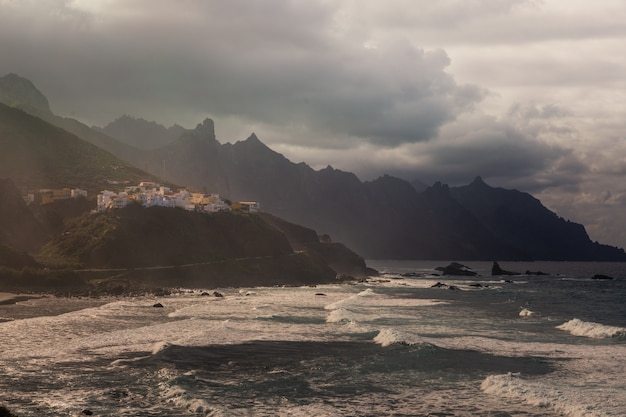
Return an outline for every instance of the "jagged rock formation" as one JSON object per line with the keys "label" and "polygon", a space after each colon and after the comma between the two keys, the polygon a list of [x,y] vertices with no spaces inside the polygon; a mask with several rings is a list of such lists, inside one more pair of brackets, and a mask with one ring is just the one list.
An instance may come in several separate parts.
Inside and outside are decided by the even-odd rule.
{"label": "jagged rock formation", "polygon": [[178,138],[184,133],[185,129],[179,125],[175,125],[167,128],[153,121],[150,122],[140,118],[135,118],[128,115],[124,115],[102,128],[94,127],[94,129],[119,140],[124,143],[144,150],[151,149],[155,149],[166,145],[172,142]]}
{"label": "jagged rock formation", "polygon": [[44,115],[47,120],[112,153],[139,168],[174,183],[221,195],[232,200],[255,200],[260,202],[262,209],[292,222],[303,224],[346,244],[367,258],[511,260],[535,259],[554,260],[626,260],[624,250],[591,242],[583,226],[559,218],[530,195],[516,191],[491,188],[480,179],[468,186],[451,188],[439,183],[424,190],[422,185],[387,176],[368,182],[361,182],[354,174],[329,167],[316,171],[304,163],[296,164],[266,146],[253,133],[248,139],[234,143],[220,144],[216,139],[212,121],[208,118],[194,129],[183,132],[179,138],[158,149],[143,151],[85,126],[74,120]]}
{"label": "jagged rock formation", "polygon": [[9,106],[21,109],[27,112],[38,116],[45,115],[52,115],[47,98],[37,89],[31,81],[16,74],[10,73],[0,78],[0,102],[4,103]]}

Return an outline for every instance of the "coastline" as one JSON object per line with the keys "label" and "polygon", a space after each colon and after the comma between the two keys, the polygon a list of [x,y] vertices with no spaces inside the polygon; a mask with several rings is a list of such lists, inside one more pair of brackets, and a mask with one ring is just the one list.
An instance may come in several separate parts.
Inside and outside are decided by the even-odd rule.
{"label": "coastline", "polygon": [[38,298],[40,297],[36,296],[30,295],[25,295],[12,293],[0,292],[0,305],[9,305],[14,304],[21,301],[25,301],[29,299]]}

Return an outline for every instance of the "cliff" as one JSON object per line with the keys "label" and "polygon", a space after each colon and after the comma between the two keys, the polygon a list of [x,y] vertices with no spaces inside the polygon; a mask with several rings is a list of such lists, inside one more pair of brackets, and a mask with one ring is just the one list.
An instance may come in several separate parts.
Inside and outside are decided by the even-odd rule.
{"label": "cliff", "polygon": [[449,190],[454,199],[465,207],[501,241],[507,244],[524,250],[533,260],[580,261],[625,261],[626,257],[624,250],[595,242],[592,242],[585,230],[584,226],[561,218],[541,204],[539,200],[527,193],[488,186],[481,178],[477,177],[471,184]]}

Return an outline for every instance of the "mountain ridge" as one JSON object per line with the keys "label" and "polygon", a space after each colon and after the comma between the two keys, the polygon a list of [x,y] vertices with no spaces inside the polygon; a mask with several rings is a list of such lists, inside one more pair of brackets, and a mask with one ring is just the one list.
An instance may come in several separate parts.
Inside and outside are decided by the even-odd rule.
{"label": "mountain ridge", "polygon": [[141,118],[136,118],[129,115],[124,115],[102,127],[92,126],[92,129],[99,131],[110,137],[116,138],[125,143],[136,147],[140,149],[154,149],[169,144],[179,137],[185,130],[182,126],[176,124],[168,128],[153,121],[148,121]]}
{"label": "mountain ridge", "polygon": [[[626,260],[626,254],[622,249],[591,242],[582,225],[561,220],[528,194],[515,194],[520,200],[515,203],[504,199],[497,210],[480,209],[476,195],[483,193],[486,200],[500,194],[478,177],[467,189],[437,183],[425,189],[417,180],[411,183],[396,177],[384,176],[372,181],[361,182],[354,174],[329,167],[316,171],[305,163],[294,163],[267,146],[253,133],[246,140],[221,144],[215,136],[213,121],[207,118],[194,129],[185,130],[177,139],[159,148],[142,150],[73,122],[54,116],[58,124],[60,118],[86,140],[109,151],[121,159],[154,175],[175,183],[223,195],[232,200],[255,200],[260,202],[263,210],[295,223],[310,227],[343,242],[367,258],[492,260],[552,259],[591,260]],[[536,214],[528,215],[514,208],[513,204],[523,205]],[[554,221],[537,220],[551,217],[557,217]],[[550,247],[562,247],[561,251],[550,250]],[[544,246],[542,252],[532,247]]]}

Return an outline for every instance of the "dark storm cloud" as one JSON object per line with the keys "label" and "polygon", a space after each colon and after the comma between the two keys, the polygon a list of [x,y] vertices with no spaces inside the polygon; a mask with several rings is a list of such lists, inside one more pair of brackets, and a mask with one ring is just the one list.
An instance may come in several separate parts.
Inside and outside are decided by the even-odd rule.
{"label": "dark storm cloud", "polygon": [[[419,179],[428,183],[440,181],[454,185],[467,184],[477,174],[499,186],[509,186],[523,189],[530,192],[537,192],[547,188],[566,186],[576,187],[582,177],[589,169],[571,150],[563,146],[550,144],[518,128],[508,120],[499,121],[489,118],[478,118],[473,120],[460,122],[445,129],[436,143],[417,144],[411,148],[403,149],[404,163],[395,166],[394,173],[407,178]],[[383,163],[391,166],[391,161],[387,160]],[[413,159],[406,154],[412,155]]]}
{"label": "dark storm cloud", "polygon": [[30,79],[46,94],[55,113],[75,117],[89,124],[103,125],[125,113],[170,125],[176,122],[190,128],[207,116],[214,118],[220,141],[243,139],[254,130],[264,142],[296,161],[304,161],[318,168],[330,164],[370,179],[386,172],[424,181],[464,184],[481,174],[490,184],[533,192],[569,218],[589,225],[599,239],[626,246],[626,232],[618,234],[610,219],[626,222],[623,200],[626,188],[622,181],[626,151],[624,141],[626,58],[624,51],[626,3],[620,0],[400,0],[375,1],[359,0],[228,0],[0,0],[0,76],[12,71]]}
{"label": "dark storm cloud", "polygon": [[[304,124],[325,134],[319,136],[352,136],[387,145],[428,140],[436,136],[439,128],[482,99],[483,89],[457,83],[446,71],[450,59],[443,50],[425,51],[403,40],[395,40],[367,48],[360,39],[352,39],[334,31],[333,10],[316,3],[279,1],[253,2],[239,0],[226,2],[119,2],[115,10],[80,7],[80,2],[45,2],[41,7],[47,8],[46,20],[30,19],[22,7],[4,5],[0,31],[5,71],[23,72],[52,96],[52,106],[68,110],[76,103],[77,115],[101,124],[122,113],[143,114],[151,110],[158,116],[168,115],[167,123],[177,122],[176,115],[206,113],[216,116],[233,116],[269,124]],[[4,35],[20,32],[25,35],[11,38]]]}

